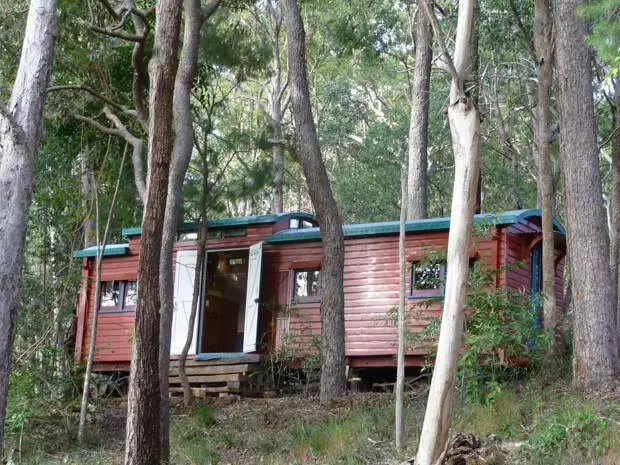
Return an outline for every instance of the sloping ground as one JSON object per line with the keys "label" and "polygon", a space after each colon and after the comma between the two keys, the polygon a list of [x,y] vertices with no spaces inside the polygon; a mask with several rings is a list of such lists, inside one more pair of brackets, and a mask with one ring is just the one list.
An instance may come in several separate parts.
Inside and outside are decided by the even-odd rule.
{"label": "sloping ground", "polygon": [[[366,393],[347,396],[329,409],[321,409],[315,396],[294,396],[272,399],[255,399],[227,397],[202,400],[189,411],[175,410],[172,429],[172,452],[174,465],[209,465],[324,465],[333,464],[356,465],[403,465],[413,456],[423,417],[426,390],[423,384],[408,395],[406,424],[409,448],[399,457],[393,449],[393,412],[392,395],[388,393]],[[505,387],[486,405],[462,405],[456,411],[453,431],[458,431],[448,455],[451,465],[503,464],[566,465],[576,464],[620,465],[620,398],[612,396],[589,400],[569,391],[565,384],[532,383],[528,386]],[[122,400],[113,400],[99,406],[93,413],[87,445],[79,449],[72,441],[73,430],[70,424],[24,429],[21,435],[10,437],[14,463],[33,464],[64,464],[115,465],[121,463],[123,446],[124,406]],[[20,460],[19,440],[22,446]]]}

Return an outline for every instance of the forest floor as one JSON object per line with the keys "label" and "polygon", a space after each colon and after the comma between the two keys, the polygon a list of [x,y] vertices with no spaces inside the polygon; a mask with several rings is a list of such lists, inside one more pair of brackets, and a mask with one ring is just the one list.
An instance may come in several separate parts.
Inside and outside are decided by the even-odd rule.
{"label": "forest floor", "polygon": [[[395,453],[393,442],[393,396],[389,393],[361,393],[347,396],[328,409],[320,408],[317,397],[296,395],[272,399],[257,399],[226,397],[202,400],[188,410],[176,406],[171,431],[173,464],[178,465],[242,464],[291,465],[363,464],[392,465],[404,463],[414,455],[426,401],[427,384],[420,384],[408,393],[406,413],[407,449],[400,454]],[[523,385],[504,385],[484,404],[459,403],[455,411],[453,431],[472,434],[483,439],[491,437],[491,442],[510,445],[508,455],[461,463],[567,465],[576,464],[620,465],[620,397],[588,399],[571,391],[567,382],[560,380],[551,384],[536,380]],[[56,421],[33,421],[21,431],[9,435],[8,442],[14,464],[66,464],[113,465],[122,463],[125,419],[123,398],[100,401],[93,409],[86,442],[79,448],[74,441],[74,416],[55,416]]]}

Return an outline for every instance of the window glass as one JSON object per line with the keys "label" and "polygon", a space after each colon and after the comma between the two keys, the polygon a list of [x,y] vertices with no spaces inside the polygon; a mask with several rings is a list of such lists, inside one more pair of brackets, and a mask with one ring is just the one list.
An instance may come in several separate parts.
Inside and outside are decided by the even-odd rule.
{"label": "window glass", "polygon": [[105,309],[116,308],[120,308],[121,289],[121,285],[120,281],[108,281],[101,283],[101,299],[100,308]]}
{"label": "window glass", "polygon": [[416,263],[413,266],[413,279],[414,289],[423,290],[427,290],[440,289],[442,284],[442,270],[443,266],[439,263],[433,263],[422,265]]}
{"label": "window glass", "polygon": [[137,292],[138,290],[137,281],[126,281],[125,284],[125,295],[123,308],[132,308],[136,306],[137,302]]}
{"label": "window glass", "polygon": [[294,276],[294,300],[302,300],[314,298],[318,298],[320,294],[320,270],[296,270]]}
{"label": "window glass", "polygon": [[232,237],[242,237],[247,235],[247,229],[243,228],[233,228],[229,229],[225,229],[223,232],[223,237],[227,238]]}
{"label": "window glass", "polygon": [[192,241],[197,240],[197,236],[198,236],[197,232],[185,232],[183,233],[179,233],[178,236],[178,241]]}
{"label": "window glass", "polygon": [[299,223],[300,223],[299,219],[295,218],[291,218],[289,221],[289,228],[292,229],[298,229],[300,225]]}

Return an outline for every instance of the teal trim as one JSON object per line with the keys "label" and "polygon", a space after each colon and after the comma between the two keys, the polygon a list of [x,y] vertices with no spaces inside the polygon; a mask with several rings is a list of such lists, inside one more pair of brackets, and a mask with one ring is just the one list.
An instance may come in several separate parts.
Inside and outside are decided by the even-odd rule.
{"label": "teal trim", "polygon": [[247,355],[243,352],[232,352],[228,353],[200,353],[195,356],[195,360],[202,361],[214,360],[225,359],[223,360],[244,357],[242,356]]}
{"label": "teal trim", "polygon": [[[496,214],[479,214],[474,216],[474,221],[477,226],[501,226],[514,224],[532,217],[541,217],[541,211],[537,208],[536,209],[522,210],[509,211]],[[344,237],[355,237],[391,234],[399,234],[399,221],[343,225]],[[283,230],[267,237],[266,242],[271,244],[287,242],[321,240],[321,234],[319,228],[315,228]],[[407,221],[406,232],[417,232],[445,230],[449,229],[450,219],[449,217]],[[562,225],[555,218],[553,224],[556,231],[562,234],[566,233]]]}
{"label": "teal trim", "polygon": [[[238,218],[228,218],[216,219],[208,221],[208,229],[232,228],[237,227],[262,224],[272,224],[284,219],[296,218],[309,221],[316,223],[316,217],[310,213],[300,212],[289,212],[276,215],[257,215]],[[196,231],[198,227],[198,223],[194,222],[186,222],[178,226],[178,232]],[[127,237],[141,235],[141,227],[130,227],[122,229],[122,236]]]}
{"label": "teal trim", "polygon": [[[105,246],[104,252],[103,256],[121,256],[127,254],[129,246],[129,244],[111,244]],[[96,257],[99,249],[97,245],[89,248],[82,249],[74,252],[73,255],[74,258],[79,258]]]}

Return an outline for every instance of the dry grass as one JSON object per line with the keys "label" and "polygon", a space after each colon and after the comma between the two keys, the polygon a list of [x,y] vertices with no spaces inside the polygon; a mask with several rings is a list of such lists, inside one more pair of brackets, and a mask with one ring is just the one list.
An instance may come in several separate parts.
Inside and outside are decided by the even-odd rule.
{"label": "dry grass", "polygon": [[[409,396],[406,421],[409,447],[402,455],[395,454],[393,443],[393,406],[391,393],[365,393],[346,397],[329,409],[321,409],[316,398],[296,396],[273,399],[247,399],[223,398],[204,401],[189,411],[176,410],[172,427],[172,452],[174,465],[237,465],[327,465],[332,464],[355,465],[369,464],[393,465],[413,456],[422,421],[425,399],[421,396]],[[620,398],[586,399],[570,390],[563,381],[552,382],[535,381],[523,386],[510,387],[504,386],[491,405],[462,405],[457,408],[454,419],[454,430],[482,436],[496,435],[504,439],[521,442],[526,445],[506,463],[536,465],[575,464],[620,465]],[[10,447],[15,448],[14,464],[62,464],[109,465],[120,464],[122,459],[124,418],[122,405],[108,403],[99,408],[90,427],[88,440],[83,447],[77,447],[73,441],[73,433],[60,424],[50,422],[45,429],[46,433],[25,428],[21,435],[9,437]],[[21,439],[21,457],[18,449]]]}

